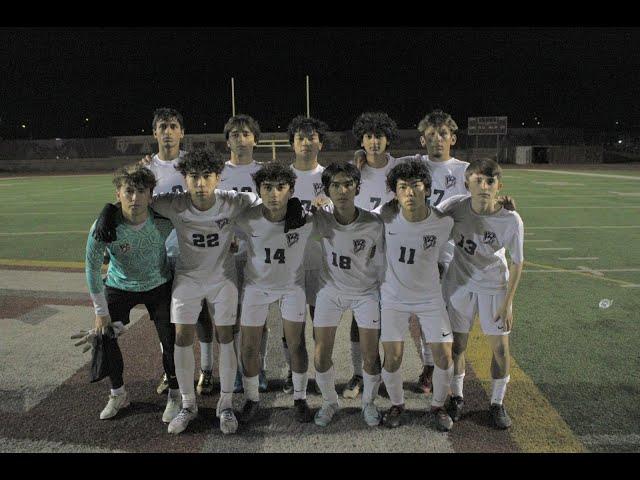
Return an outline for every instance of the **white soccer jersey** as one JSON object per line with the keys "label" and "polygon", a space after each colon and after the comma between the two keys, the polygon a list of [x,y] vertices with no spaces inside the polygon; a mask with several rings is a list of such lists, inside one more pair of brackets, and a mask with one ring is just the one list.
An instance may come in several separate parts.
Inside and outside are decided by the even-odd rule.
{"label": "white soccer jersey", "polygon": [[303,262],[305,247],[313,229],[313,223],[309,222],[303,227],[284,233],[284,220],[276,223],[269,221],[263,216],[263,205],[258,205],[251,208],[236,218],[236,229],[244,233],[247,240],[247,249],[248,257],[245,269],[245,285],[249,285],[275,293],[287,293],[296,284],[304,288],[304,275]]}
{"label": "white soccer jersey", "polygon": [[495,294],[503,291],[507,288],[509,272],[505,255],[505,249],[509,251],[512,261],[519,264],[523,262],[523,251],[524,229],[522,220],[518,213],[503,208],[491,215],[480,215],[471,210],[471,195],[455,196],[440,204],[438,208],[445,214],[450,216],[454,219],[453,238],[456,246],[454,256],[444,279],[448,286],[463,286],[469,291],[487,294]]}
{"label": "white soccer jersey", "polygon": [[373,210],[377,208],[381,205],[394,198],[394,193],[387,190],[386,179],[387,175],[392,168],[397,164],[397,160],[387,153],[387,165],[380,168],[374,168],[368,165],[364,166],[361,171],[361,179],[360,192],[355,198],[355,205],[366,210]]}
{"label": "white soccer jersey", "polygon": [[217,189],[222,190],[234,190],[240,192],[255,192],[256,190],[252,175],[262,167],[254,161],[246,165],[234,165],[230,160],[225,163]]}
{"label": "white soccer jersey", "polygon": [[323,186],[321,178],[324,167],[318,164],[316,168],[306,171],[296,169],[292,164],[291,168],[296,175],[296,178],[294,196],[298,197],[307,212],[310,210],[312,201],[318,196],[326,197],[323,190]]}
{"label": "white soccer jersey", "polygon": [[449,240],[453,224],[452,219],[431,210],[427,218],[419,222],[410,222],[406,220],[400,210],[392,207],[382,207],[380,215],[385,227],[385,267],[381,290],[383,308],[404,310],[410,305],[422,305],[438,299],[443,300],[437,264],[440,246]]}
{"label": "white soccer jersey", "polygon": [[146,167],[153,172],[157,180],[157,184],[153,191],[154,196],[161,194],[173,192],[182,192],[186,191],[186,187],[185,180],[182,174],[175,168],[181,159],[187,152],[180,150],[178,157],[170,161],[161,161],[157,153],[154,155],[150,164]]}
{"label": "white soccer jersey", "polygon": [[379,285],[378,274],[379,267],[383,262],[383,225],[378,216],[365,210],[358,208],[358,215],[355,221],[348,225],[339,224],[329,209],[318,209],[313,216],[313,220],[319,235],[322,248],[322,267],[320,271],[321,284],[329,284],[342,293],[349,295],[360,295],[377,289]]}
{"label": "white soccer jersey", "polygon": [[223,191],[215,189],[216,202],[208,211],[201,211],[195,208],[188,193],[177,194],[173,193],[161,195],[155,198],[151,206],[155,211],[171,220],[177,232],[180,252],[176,265],[176,273],[209,278],[214,280],[235,279],[235,265],[233,256],[229,254],[229,245],[233,235],[232,224],[235,217],[248,208],[259,203],[259,199],[254,193],[238,193],[234,191]]}

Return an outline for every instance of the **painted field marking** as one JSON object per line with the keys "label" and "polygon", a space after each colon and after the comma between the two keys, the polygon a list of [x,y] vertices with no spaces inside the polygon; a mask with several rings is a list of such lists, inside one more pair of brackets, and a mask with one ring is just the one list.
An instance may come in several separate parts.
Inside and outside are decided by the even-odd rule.
{"label": "painted field marking", "polygon": [[598,257],[560,257],[557,259],[562,260],[597,260],[600,258]]}
{"label": "painted field marking", "polygon": [[640,288],[640,284],[628,284],[626,285],[622,285],[623,288]]}
{"label": "painted field marking", "polygon": [[569,250],[573,250],[573,248],[571,247],[538,247],[540,248],[536,248],[536,250],[541,251],[551,251],[562,250],[564,251]]}
{"label": "painted field marking", "polygon": [[600,277],[604,276],[604,273],[600,270],[592,269],[588,267],[584,266],[577,266],[577,269],[580,270],[590,273],[596,276],[600,276]]}
{"label": "painted field marking", "polygon": [[528,236],[535,236],[535,233],[531,232],[525,232],[525,234],[523,235]]}
{"label": "painted field marking", "polygon": [[521,208],[526,210],[530,209],[610,209],[633,208],[640,208],[640,205],[613,205],[609,206],[525,206]]}
{"label": "painted field marking", "polygon": [[88,230],[83,230],[79,231],[75,230],[73,231],[51,231],[29,232],[22,232],[4,233],[0,233],[0,236],[19,236],[32,235],[55,234],[63,234],[74,233],[78,234],[82,233],[84,234],[88,234]]}
{"label": "painted field marking", "polygon": [[[572,270],[564,269],[558,269],[552,266],[536,263],[525,260],[524,264],[536,267],[543,269],[544,270],[530,270],[530,272],[541,272],[546,271],[552,273],[567,273],[584,276],[588,278],[601,280],[607,282],[614,283],[620,286],[626,286],[633,285],[629,282],[605,277],[600,277],[594,276],[583,271]],[[633,269],[633,271],[640,271],[640,269]],[[620,269],[616,269],[615,271],[620,271]]]}
{"label": "painted field marking", "polygon": [[62,213],[65,215],[88,215],[95,214],[95,211],[89,212],[81,212],[65,211],[63,212],[60,211],[56,212],[26,212],[4,213],[0,213],[0,216],[15,216],[38,215],[45,215],[56,216]]}
{"label": "painted field marking", "polygon": [[[591,272],[591,269],[588,269],[588,267],[578,267],[575,269],[566,269],[551,267],[538,270],[523,270],[524,272],[533,273],[568,273]],[[598,269],[593,271],[609,273],[631,273],[640,272],[640,268],[624,268],[622,269]]]}
{"label": "painted field marking", "polygon": [[640,197],[640,192],[623,192],[611,191],[608,193],[616,194],[621,196],[625,196]]}
{"label": "painted field marking", "polygon": [[640,445],[640,434],[590,434],[586,435],[582,435],[578,437],[585,445]]}
{"label": "painted field marking", "polygon": [[532,240],[527,240],[527,243],[536,242],[552,242],[552,240],[548,239],[530,239]]}
{"label": "painted field marking", "polygon": [[540,185],[551,186],[584,186],[584,184],[580,183],[574,183],[558,181],[559,182],[549,181],[532,181],[531,183]]}
{"label": "painted field marking", "polygon": [[[585,452],[586,449],[554,407],[525,372],[519,366],[515,359],[511,356],[511,380],[506,394],[505,403],[511,416],[515,419],[509,433],[524,452]],[[473,369],[486,392],[491,398],[492,384],[490,374],[490,368],[492,353],[478,323],[474,321],[474,327],[471,332],[466,353],[467,358],[473,365]]]}
{"label": "painted field marking", "polygon": [[0,265],[7,266],[17,266],[38,267],[61,268],[72,268],[85,269],[85,263],[83,262],[54,261],[27,260],[19,259],[8,259],[0,258]]}
{"label": "painted field marking", "polygon": [[551,229],[636,229],[640,228],[640,225],[615,225],[611,226],[607,225],[602,225],[598,226],[557,226],[539,227],[541,226],[535,227],[527,227],[529,230],[534,229],[540,230]]}
{"label": "painted field marking", "polygon": [[640,176],[626,176],[622,175],[602,174],[579,172],[564,171],[552,170],[541,170],[527,169],[523,169],[519,171],[524,171],[542,173],[542,172],[547,173],[560,174],[582,176],[588,176],[606,178],[612,178],[628,180],[640,181]]}
{"label": "painted field marking", "polygon": [[0,187],[5,187],[18,185],[16,184],[8,184],[0,183]]}

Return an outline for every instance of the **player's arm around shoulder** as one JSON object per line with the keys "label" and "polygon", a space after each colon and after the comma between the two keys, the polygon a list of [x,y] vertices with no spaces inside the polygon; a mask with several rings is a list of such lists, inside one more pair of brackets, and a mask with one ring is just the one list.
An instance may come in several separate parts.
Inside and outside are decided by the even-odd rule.
{"label": "player's arm around shoulder", "polygon": [[190,200],[190,196],[188,192],[168,192],[153,197],[150,206],[151,209],[162,216],[173,221],[175,215],[184,211],[189,207]]}

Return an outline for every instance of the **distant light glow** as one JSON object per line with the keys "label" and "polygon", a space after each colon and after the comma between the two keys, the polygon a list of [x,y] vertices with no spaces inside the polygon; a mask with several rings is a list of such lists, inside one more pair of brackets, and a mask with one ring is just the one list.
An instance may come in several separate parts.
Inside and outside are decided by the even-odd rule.
{"label": "distant light glow", "polygon": [[622,140],[618,140],[618,144],[622,144]]}
{"label": "distant light glow", "polygon": [[89,118],[85,118],[85,122],[89,122]]}
{"label": "distant light glow", "polygon": [[24,124],[23,124],[20,126],[24,129],[26,129],[26,125]]}

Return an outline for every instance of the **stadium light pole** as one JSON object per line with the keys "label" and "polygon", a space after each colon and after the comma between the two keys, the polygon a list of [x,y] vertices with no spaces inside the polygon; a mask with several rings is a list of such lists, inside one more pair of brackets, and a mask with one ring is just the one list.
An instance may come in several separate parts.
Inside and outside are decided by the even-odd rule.
{"label": "stadium light pole", "polygon": [[234,79],[235,78],[231,77],[231,84],[232,110],[232,116],[235,116],[235,96],[234,83]]}
{"label": "stadium light pole", "polygon": [[306,75],[306,102],[307,114],[307,118],[310,118],[309,97],[309,77],[310,76]]}

